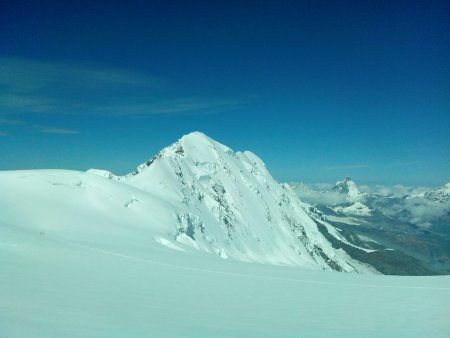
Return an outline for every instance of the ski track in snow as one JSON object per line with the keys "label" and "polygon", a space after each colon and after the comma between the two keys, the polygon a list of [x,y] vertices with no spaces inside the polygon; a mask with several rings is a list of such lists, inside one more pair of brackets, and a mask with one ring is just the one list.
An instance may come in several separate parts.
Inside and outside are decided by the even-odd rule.
{"label": "ski track in snow", "polygon": [[264,276],[229,272],[200,268],[196,268],[192,267],[160,262],[142,258],[126,255],[81,244],[55,237],[53,238],[47,236],[47,239],[62,243],[87,250],[101,253],[106,255],[118,257],[143,263],[162,266],[181,270],[192,271],[237,277],[241,277],[264,280],[271,280],[312,284],[334,285],[352,287],[379,288],[400,289],[406,289],[441,290],[450,291],[450,288],[449,288],[418,286],[404,286],[382,285],[348,283],[340,283],[320,281],[296,279],[290,278],[281,278]]}

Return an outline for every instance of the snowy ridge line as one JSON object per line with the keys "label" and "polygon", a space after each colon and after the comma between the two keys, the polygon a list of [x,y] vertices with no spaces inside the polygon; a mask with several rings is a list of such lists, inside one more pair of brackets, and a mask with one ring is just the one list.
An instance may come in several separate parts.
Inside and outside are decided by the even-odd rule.
{"label": "snowy ridge line", "polygon": [[168,263],[164,263],[147,259],[131,256],[97,248],[81,244],[55,237],[47,237],[47,239],[67,244],[76,247],[112,256],[133,260],[138,262],[167,267],[182,270],[217,274],[219,275],[223,275],[248,278],[264,280],[271,280],[291,282],[313,284],[334,285],[352,287],[380,288],[405,289],[441,290],[450,291],[450,288],[415,286],[403,286],[381,285],[366,284],[344,283],[339,283],[319,281],[288,278],[283,278],[253,275],[242,273],[237,273],[213,270],[201,268],[197,268]]}

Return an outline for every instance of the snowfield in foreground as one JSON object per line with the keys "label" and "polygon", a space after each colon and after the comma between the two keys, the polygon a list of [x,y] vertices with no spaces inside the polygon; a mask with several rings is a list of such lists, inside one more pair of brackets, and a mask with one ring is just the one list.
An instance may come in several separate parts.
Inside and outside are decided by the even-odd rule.
{"label": "snowfield in foreground", "polygon": [[2,337],[428,337],[448,337],[449,329],[450,278],[446,276],[432,277],[399,277],[376,275],[350,274],[257,264],[226,260],[197,251],[182,252],[142,239],[93,242],[90,235],[68,240],[50,232],[42,235],[26,227],[15,226],[2,222],[0,228],[1,277],[0,282],[0,332]]}
{"label": "snowfield in foreground", "polygon": [[[327,228],[330,236],[340,238],[339,231],[307,212],[308,206],[299,201],[288,187],[276,183],[256,156],[248,152],[236,153],[197,132],[182,139],[139,167],[136,172],[120,178],[104,171],[83,172],[56,170],[0,171],[0,337],[353,337],[446,337],[449,332],[450,276],[426,277],[398,277],[377,275],[371,267],[352,259],[345,251],[336,248],[319,232],[317,224]],[[337,273],[331,270],[366,273]]]}

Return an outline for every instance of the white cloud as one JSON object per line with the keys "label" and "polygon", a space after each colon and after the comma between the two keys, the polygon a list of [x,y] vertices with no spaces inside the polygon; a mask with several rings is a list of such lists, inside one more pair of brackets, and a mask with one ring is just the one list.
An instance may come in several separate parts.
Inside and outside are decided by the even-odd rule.
{"label": "white cloud", "polygon": [[422,197],[412,197],[410,198],[393,200],[388,198],[381,198],[375,201],[374,206],[377,209],[385,215],[391,218],[397,219],[403,222],[407,222],[425,228],[429,227],[432,223],[438,219],[446,216],[450,211],[450,202],[441,203],[432,201]]}
{"label": "white cloud", "polygon": [[338,192],[330,191],[333,186],[332,184],[325,183],[307,184],[303,184],[299,185],[294,183],[291,186],[302,201],[315,205],[333,205],[346,202],[346,196]]}
{"label": "white cloud", "polygon": [[333,192],[327,191],[329,192],[309,191],[311,192],[306,192],[298,194],[301,200],[311,204],[333,205],[347,202],[346,201],[346,196],[337,192]]}
{"label": "white cloud", "polygon": [[407,195],[417,195],[424,192],[433,189],[429,187],[423,187],[407,186],[398,184],[393,186],[379,185],[358,185],[358,189],[363,192],[366,192],[372,194],[376,194],[384,196],[401,197]]}

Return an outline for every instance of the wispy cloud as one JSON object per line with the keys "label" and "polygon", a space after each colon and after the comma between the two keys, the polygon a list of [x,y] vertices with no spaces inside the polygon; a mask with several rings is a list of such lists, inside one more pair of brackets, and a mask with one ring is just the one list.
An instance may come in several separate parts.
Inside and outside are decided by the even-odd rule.
{"label": "wispy cloud", "polygon": [[78,130],[73,129],[69,128],[58,127],[45,125],[38,125],[34,124],[36,125],[31,125],[31,128],[35,130],[40,133],[48,134],[52,134],[69,135],[79,134],[82,133]]}
{"label": "wispy cloud", "polygon": [[326,170],[337,170],[354,169],[362,169],[371,167],[374,165],[366,164],[346,164],[344,165],[336,165],[330,166],[323,168]]}
{"label": "wispy cloud", "polygon": [[8,119],[4,118],[0,118],[0,125],[21,125],[26,124],[26,122],[21,120]]}
{"label": "wispy cloud", "polygon": [[194,112],[203,114],[207,114],[213,110],[217,112],[220,111],[236,108],[242,104],[242,101],[235,100],[213,99],[191,98],[186,98],[182,99],[176,99],[169,101],[154,103],[146,103],[124,104],[109,105],[93,108],[93,111],[104,114],[117,116],[132,115],[138,116],[160,114],[166,114],[187,113]]}
{"label": "wispy cloud", "polygon": [[26,59],[8,58],[0,58],[0,72],[4,75],[0,79],[0,85],[12,88],[17,91],[26,92],[57,86],[79,86],[91,88],[103,87],[126,86],[155,85],[158,84],[156,80],[122,69],[109,68],[96,65],[84,65],[59,62],[46,62]]}
{"label": "wispy cloud", "polygon": [[52,134],[71,135],[76,134],[80,134],[80,131],[76,130],[61,128],[45,128],[40,130],[41,133]]}
{"label": "wispy cloud", "polygon": [[[96,65],[84,65],[55,62],[45,62],[32,60],[8,58],[0,58],[0,91],[0,114],[28,114],[32,113],[51,114],[95,114],[112,116],[190,113],[209,113],[237,108],[244,102],[240,100],[217,98],[186,97],[169,99],[160,99],[168,94],[163,81],[122,69],[109,68]],[[161,93],[161,87],[164,95],[157,95],[158,89]]]}

